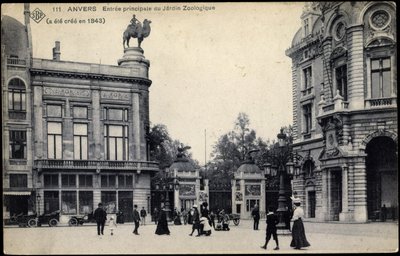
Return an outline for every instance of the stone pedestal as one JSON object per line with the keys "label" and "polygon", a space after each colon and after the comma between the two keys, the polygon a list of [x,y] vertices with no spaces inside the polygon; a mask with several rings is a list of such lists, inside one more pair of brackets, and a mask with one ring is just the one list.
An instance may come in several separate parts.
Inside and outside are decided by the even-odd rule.
{"label": "stone pedestal", "polygon": [[144,52],[142,48],[138,47],[129,47],[124,49],[124,54],[122,58],[118,60],[118,65],[124,67],[132,68],[135,71],[133,75],[138,77],[147,78],[148,78],[148,70],[150,65],[150,61],[146,59],[145,58],[143,54]]}

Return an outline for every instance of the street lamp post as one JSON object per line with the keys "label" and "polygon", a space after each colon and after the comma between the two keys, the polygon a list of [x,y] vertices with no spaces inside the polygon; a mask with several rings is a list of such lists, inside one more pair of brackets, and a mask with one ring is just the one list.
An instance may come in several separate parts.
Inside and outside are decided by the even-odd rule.
{"label": "street lamp post", "polygon": [[40,194],[37,194],[36,199],[37,197],[37,211],[39,217],[40,215],[40,201],[41,197]]}
{"label": "street lamp post", "polygon": [[157,177],[155,177],[156,181],[156,190],[158,190],[165,191],[164,204],[165,209],[167,217],[167,221],[171,221],[171,211],[169,193],[172,190],[179,187],[179,184],[176,178],[177,177],[171,177],[167,172],[163,171],[162,171],[161,175]]}
{"label": "street lamp post", "polygon": [[275,152],[268,152],[262,156],[267,157],[267,162],[264,166],[267,176],[274,176],[279,175],[278,210],[276,211],[279,218],[279,222],[277,225],[277,229],[288,230],[291,228],[287,226],[285,219],[285,214],[287,218],[288,211],[286,194],[285,183],[285,175],[290,177],[294,174],[298,172],[297,169],[299,168],[298,161],[301,157],[297,153],[293,153],[290,147],[286,142],[286,135],[283,131],[281,128],[281,132],[278,135],[279,149]]}

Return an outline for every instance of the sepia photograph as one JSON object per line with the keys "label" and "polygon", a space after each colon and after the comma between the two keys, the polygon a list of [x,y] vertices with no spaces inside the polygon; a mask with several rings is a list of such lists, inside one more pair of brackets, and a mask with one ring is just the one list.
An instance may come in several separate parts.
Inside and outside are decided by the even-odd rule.
{"label": "sepia photograph", "polygon": [[284,254],[397,253],[399,248],[397,62],[397,5],[392,1],[289,2],[218,2],[22,3],[5,3],[1,5],[1,52],[3,253],[7,255],[125,255]]}

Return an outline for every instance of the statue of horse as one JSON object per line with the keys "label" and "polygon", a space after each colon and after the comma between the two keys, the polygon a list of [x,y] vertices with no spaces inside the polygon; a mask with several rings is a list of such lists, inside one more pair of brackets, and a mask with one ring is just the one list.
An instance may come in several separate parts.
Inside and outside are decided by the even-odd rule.
{"label": "statue of horse", "polygon": [[143,26],[142,26],[139,21],[136,25],[136,26],[132,24],[128,25],[127,29],[124,31],[123,36],[123,47],[126,48],[125,45],[125,41],[127,46],[128,48],[129,46],[129,42],[131,37],[139,39],[138,40],[138,47],[141,47],[141,43],[143,39],[149,36],[151,30],[150,25],[151,21],[146,19],[143,22]]}

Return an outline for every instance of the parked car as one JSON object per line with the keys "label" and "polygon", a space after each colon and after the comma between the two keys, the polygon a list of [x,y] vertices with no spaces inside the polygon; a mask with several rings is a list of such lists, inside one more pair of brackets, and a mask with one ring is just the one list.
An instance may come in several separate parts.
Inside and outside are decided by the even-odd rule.
{"label": "parked car", "polygon": [[17,215],[13,215],[10,219],[11,222],[14,223],[18,223],[18,226],[21,227],[27,227],[36,226],[37,223],[36,218],[37,220],[37,215],[35,214],[29,214],[31,215],[21,213]]}
{"label": "parked car", "polygon": [[[60,210],[55,211],[50,213],[40,215],[37,219],[37,226],[41,226],[43,224],[47,224],[51,227],[54,227],[58,225],[60,217]],[[33,223],[34,222],[30,223],[33,224]],[[33,226],[35,225],[30,225]]]}
{"label": "parked car", "polygon": [[95,220],[93,216],[93,212],[91,212],[85,215],[79,215],[71,216],[71,217],[68,223],[70,227],[71,226],[75,226],[82,225],[85,223],[95,222]]}

